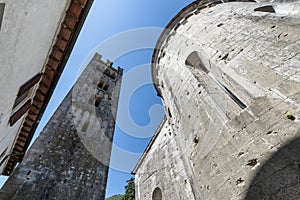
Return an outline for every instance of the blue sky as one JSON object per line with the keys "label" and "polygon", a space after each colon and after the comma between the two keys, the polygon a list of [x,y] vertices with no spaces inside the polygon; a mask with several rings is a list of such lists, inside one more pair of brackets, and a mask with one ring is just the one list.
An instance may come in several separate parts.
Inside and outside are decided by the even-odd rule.
{"label": "blue sky", "polygon": [[[103,59],[111,59],[114,63],[114,67],[121,66],[124,70],[124,74],[120,100],[119,109],[114,139],[114,146],[132,155],[136,155],[132,159],[122,158],[118,155],[118,151],[113,150],[112,159],[119,166],[110,168],[107,187],[106,196],[124,193],[124,188],[126,181],[131,177],[130,172],[135,165],[138,158],[145,148],[163,116],[163,111],[160,98],[156,96],[156,92],[151,82],[150,65],[153,48],[161,31],[172,18],[184,7],[194,1],[191,0],[95,0],[62,76],[39,126],[37,130],[38,134],[56,109],[59,104],[70,89],[75,81],[78,74],[78,70],[84,66],[92,54],[96,51],[103,55]],[[134,133],[130,132],[130,127],[125,127],[123,122],[127,122],[129,117],[135,129]],[[130,35],[129,39],[122,39],[125,34]],[[133,91],[128,87],[138,84]],[[124,51],[119,51],[124,46],[129,47]],[[142,81],[136,84],[134,77]],[[1,177],[0,184],[5,179]],[[127,99],[123,99],[125,95]],[[126,114],[126,110],[130,116]]]}

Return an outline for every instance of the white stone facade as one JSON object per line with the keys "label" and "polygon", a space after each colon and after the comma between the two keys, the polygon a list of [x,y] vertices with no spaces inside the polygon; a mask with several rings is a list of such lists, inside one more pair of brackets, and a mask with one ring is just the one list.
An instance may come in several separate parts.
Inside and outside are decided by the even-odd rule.
{"label": "white stone facade", "polygon": [[[170,22],[158,41],[153,57],[152,73],[155,86],[162,98],[174,142],[170,144],[163,139],[164,131],[160,132],[149,152],[134,171],[137,182],[137,199],[151,199],[151,194],[160,184],[163,176],[162,199],[296,199],[300,198],[299,170],[300,104],[300,42],[299,3],[290,3],[222,2],[214,1],[207,3],[197,1],[185,8]],[[157,170],[146,181],[145,172],[153,170],[155,166],[164,166],[169,158],[174,164],[169,171]],[[182,169],[177,172],[186,176],[177,180],[175,175],[167,175],[172,169]],[[187,187],[182,187],[183,182],[192,189],[185,193]],[[166,150],[161,150],[160,145],[167,145]],[[245,108],[236,102],[241,101]],[[158,163],[152,162],[155,157]]]}

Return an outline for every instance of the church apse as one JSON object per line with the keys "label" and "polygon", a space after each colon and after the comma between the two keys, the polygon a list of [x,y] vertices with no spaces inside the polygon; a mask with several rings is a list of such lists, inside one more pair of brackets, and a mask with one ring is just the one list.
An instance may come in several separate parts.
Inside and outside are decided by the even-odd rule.
{"label": "church apse", "polygon": [[[299,137],[300,94],[299,61],[300,45],[299,30],[299,4],[291,2],[271,2],[205,1],[195,1],[177,14],[166,27],[159,39],[152,58],[152,71],[153,81],[165,108],[167,123],[173,138],[158,140],[160,134],[165,135],[163,131],[159,132],[148,153],[135,169],[139,199],[143,199],[143,195],[151,194],[158,186],[161,190],[163,199],[185,199],[188,195],[190,199],[268,199],[281,198],[296,199],[300,197],[297,167],[299,163],[299,151],[296,151]],[[170,171],[176,169],[176,175],[165,171],[165,155],[169,155],[168,159],[177,158],[175,163],[168,165]],[[292,149],[294,153],[284,162],[277,161],[276,158],[285,158],[287,149]],[[165,145],[177,151],[155,151],[159,147]],[[151,166],[155,166],[156,171],[148,177],[144,169],[152,170]],[[270,183],[266,184],[260,178],[268,176]],[[152,164],[151,158],[163,161]],[[271,166],[273,174],[265,173]],[[294,178],[286,181],[290,172]],[[164,176],[164,181],[159,183],[160,178]],[[286,172],[278,173],[286,168]],[[282,181],[275,182],[275,178]],[[177,182],[181,189],[176,186]]]}

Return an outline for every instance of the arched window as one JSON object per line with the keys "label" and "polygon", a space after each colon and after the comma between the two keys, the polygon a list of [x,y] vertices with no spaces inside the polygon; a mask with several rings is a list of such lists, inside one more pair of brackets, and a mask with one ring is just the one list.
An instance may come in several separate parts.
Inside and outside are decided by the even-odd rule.
{"label": "arched window", "polygon": [[116,75],[113,71],[111,71],[107,68],[104,72],[104,74],[111,78],[111,79],[115,79]]}
{"label": "arched window", "polygon": [[[247,106],[220,81],[213,73],[208,70],[201,60],[201,59],[196,51],[194,51],[188,56],[185,62],[186,66],[187,66],[194,71],[196,70],[201,73],[204,74],[204,77],[213,81],[215,84],[217,86],[225,92],[241,109],[245,109]],[[193,73],[194,75],[196,74],[194,73]]]}
{"label": "arched window", "polygon": [[162,190],[161,192],[160,188],[156,187],[158,188],[155,188],[152,194],[152,200],[162,200]]}
{"label": "arched window", "polygon": [[102,82],[101,80],[98,85],[97,84],[98,88],[102,89],[102,88],[104,84],[103,80]]}
{"label": "arched window", "polygon": [[198,69],[203,71],[203,72],[207,73],[209,72],[206,67],[205,67],[198,54],[195,50],[194,52],[191,53],[187,58],[185,62],[185,64],[195,69],[195,68],[199,68]]}
{"label": "arched window", "polygon": [[103,90],[107,91],[109,87],[108,83],[107,85],[106,83],[103,88]]}
{"label": "arched window", "polygon": [[94,103],[95,107],[99,107],[100,104],[102,99],[99,97],[97,97],[95,101],[95,105]]}

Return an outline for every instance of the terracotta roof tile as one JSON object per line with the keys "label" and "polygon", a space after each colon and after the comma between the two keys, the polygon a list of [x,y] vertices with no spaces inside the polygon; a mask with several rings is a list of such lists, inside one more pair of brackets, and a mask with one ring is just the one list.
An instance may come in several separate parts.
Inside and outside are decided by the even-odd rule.
{"label": "terracotta roof tile", "polygon": [[39,109],[33,105],[31,105],[29,113],[30,112],[31,112],[39,114],[40,110],[41,109]]}
{"label": "terracotta roof tile", "polygon": [[29,136],[29,132],[24,130],[22,127],[21,131],[20,136],[23,136],[27,138]]}
{"label": "terracotta roof tile", "polygon": [[29,132],[30,132],[32,127],[34,123],[34,121],[32,121],[27,115],[25,122],[23,123],[23,127],[26,128],[30,128]]}
{"label": "terracotta roof tile", "polygon": [[32,105],[33,105],[39,109],[41,109],[43,105],[43,102],[39,101],[33,100]]}
{"label": "terracotta roof tile", "polygon": [[67,28],[66,25],[62,25],[62,27],[59,33],[59,36],[65,40],[67,41],[71,38],[72,32],[72,31]]}
{"label": "terracotta roof tile", "polygon": [[72,2],[69,9],[69,14],[70,14],[75,17],[78,18],[80,16],[82,9],[82,7],[78,4],[74,2]]}
{"label": "terracotta roof tile", "polygon": [[23,140],[20,139],[22,138],[18,138],[17,141],[18,144],[23,147],[25,146],[25,141]]}
{"label": "terracotta roof tile", "polygon": [[[52,70],[51,68],[47,66],[45,72],[44,73],[47,77],[48,78],[51,80],[53,80],[56,74],[56,71]],[[42,87],[44,84],[41,84]]]}
{"label": "terracotta roof tile", "polygon": [[[43,84],[47,87],[50,87],[52,82],[51,80],[44,75],[43,74],[41,81],[39,82]],[[42,100],[39,99],[35,99],[40,101]]]}
{"label": "terracotta roof tile", "polygon": [[55,59],[57,60],[61,60],[63,56],[63,52],[58,49],[54,48],[50,56]]}
{"label": "terracotta roof tile", "polygon": [[68,29],[72,31],[74,29],[77,22],[77,18],[74,17],[68,14],[67,14],[65,18],[64,24],[68,27]]}
{"label": "terracotta roof tile", "polygon": [[[56,60],[49,58],[47,66],[51,67],[53,70],[57,70],[58,67],[60,62]],[[58,38],[58,40],[62,40],[63,41],[62,39]]]}
{"label": "terracotta roof tile", "polygon": [[36,121],[38,117],[38,113],[36,114],[32,112],[31,111],[28,115],[28,119],[29,118],[32,120]]}
{"label": "terracotta roof tile", "polygon": [[[15,149],[20,152],[24,151],[22,150],[24,149],[20,146],[16,144],[14,148]],[[17,160],[13,158],[15,157],[14,156],[9,157],[13,160]]]}
{"label": "terracotta roof tile", "polygon": [[[32,115],[30,114],[34,115],[38,115],[40,111],[41,110],[39,110],[35,108],[31,105],[30,109],[28,113],[28,116]],[[29,117],[34,123],[35,121],[35,119],[34,119],[30,117]]]}
{"label": "terracotta roof tile", "polygon": [[[60,38],[58,38],[56,42],[55,46],[62,51],[66,49],[67,45],[67,42],[64,40]],[[54,69],[55,70],[57,67],[54,68]],[[51,64],[50,65],[51,67]]]}
{"label": "terracotta roof tile", "polygon": [[24,134],[26,137],[28,134],[31,130],[31,126],[25,126],[23,123],[23,126],[21,130],[22,134]]}

